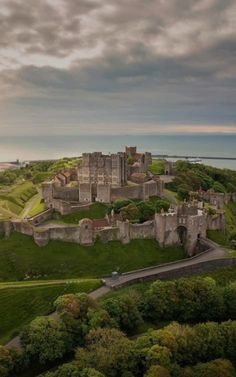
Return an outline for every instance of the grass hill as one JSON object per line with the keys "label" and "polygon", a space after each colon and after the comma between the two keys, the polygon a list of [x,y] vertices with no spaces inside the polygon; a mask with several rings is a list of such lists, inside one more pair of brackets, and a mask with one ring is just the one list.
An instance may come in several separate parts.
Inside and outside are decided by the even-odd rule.
{"label": "grass hill", "polygon": [[2,344],[6,342],[16,335],[22,328],[26,324],[39,315],[46,315],[53,311],[53,303],[58,296],[68,293],[84,292],[88,293],[96,289],[101,285],[101,281],[97,279],[91,279],[89,280],[79,280],[43,281],[18,283],[0,283],[0,343]]}
{"label": "grass hill", "polygon": [[36,188],[31,181],[27,181],[13,186],[9,191],[0,191],[0,213],[2,208],[7,218],[7,214],[8,212],[8,217],[20,215],[27,201],[37,194],[37,190]]}
{"label": "grass hill", "polygon": [[102,277],[111,274],[112,271],[117,270],[123,272],[158,264],[178,260],[186,257],[185,251],[180,247],[174,247],[160,248],[155,240],[134,240],[127,245],[123,245],[118,241],[114,241],[104,244],[100,242],[96,242],[94,246],[83,246],[78,244],[59,241],[50,241],[47,246],[39,248],[34,242],[32,237],[15,233],[8,239],[1,239],[0,246],[0,281],[22,280],[28,277],[30,279],[53,279],[91,277]]}

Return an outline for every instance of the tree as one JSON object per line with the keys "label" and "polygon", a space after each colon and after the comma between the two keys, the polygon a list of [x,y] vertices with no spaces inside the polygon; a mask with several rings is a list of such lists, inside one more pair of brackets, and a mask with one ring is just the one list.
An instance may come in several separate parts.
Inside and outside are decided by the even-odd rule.
{"label": "tree", "polygon": [[142,321],[142,317],[138,307],[138,305],[140,302],[140,297],[134,290],[129,293],[117,298],[113,298],[105,300],[103,304],[104,307],[112,318],[115,320],[120,329],[124,331],[129,332],[135,329]]}
{"label": "tree", "polygon": [[236,282],[233,282],[224,288],[224,298],[226,309],[227,314],[228,318],[235,319],[236,319]]}
{"label": "tree", "polygon": [[145,316],[149,318],[156,319],[173,319],[173,315],[175,307],[180,303],[176,294],[176,287],[174,281],[169,281],[165,282],[158,280],[152,284],[150,288],[147,292],[144,300],[144,304]]}
{"label": "tree", "polygon": [[114,201],[113,206],[113,210],[114,208],[115,213],[119,213],[122,208],[132,203],[132,201],[128,199],[116,199],[118,200]]}
{"label": "tree", "polygon": [[9,349],[3,346],[0,346],[0,377],[6,377],[15,372],[19,372],[24,369],[27,363],[27,361],[22,351],[17,349]]}
{"label": "tree", "polygon": [[215,192],[224,193],[226,192],[226,190],[223,184],[222,184],[218,182],[214,182],[213,186],[212,187],[212,188]]}
{"label": "tree", "polygon": [[11,371],[12,371],[14,366],[13,363],[11,354],[10,350],[2,346],[0,346],[0,377],[7,377]]}
{"label": "tree", "polygon": [[100,308],[96,309],[89,308],[88,311],[87,315],[88,325],[89,330],[98,328],[111,327],[116,327],[116,323],[114,319],[110,317],[109,313],[104,309]]}
{"label": "tree", "polygon": [[88,322],[89,320],[88,315],[89,309],[93,309],[98,308],[98,305],[95,300],[94,300],[84,293],[80,293],[76,294],[68,294],[58,297],[54,304],[56,310],[64,324],[68,333],[70,333],[72,337],[74,345],[80,344],[85,336],[89,330],[89,326]]}
{"label": "tree", "polygon": [[80,371],[74,362],[70,362],[72,363],[68,363],[64,364],[57,369],[57,370],[53,372],[49,372],[43,375],[42,377],[81,377]]}
{"label": "tree", "polygon": [[148,350],[146,358],[146,365],[149,367],[154,364],[158,364],[165,367],[169,367],[171,362],[171,359],[172,355],[170,351],[167,347],[156,344],[156,345],[153,346]]}
{"label": "tree", "polygon": [[21,342],[27,354],[31,357],[37,357],[40,363],[44,364],[49,361],[55,360],[64,356],[71,348],[71,338],[67,332],[65,326],[61,321],[48,317],[38,317],[30,323],[24,330],[21,337]]}
{"label": "tree", "polygon": [[155,213],[155,209],[149,204],[142,201],[143,202],[138,203],[137,206],[137,207],[139,211],[140,215],[139,220],[140,218],[140,222],[144,222],[151,219],[154,215]]}
{"label": "tree", "polygon": [[136,205],[132,203],[122,208],[120,211],[121,216],[123,221],[128,220],[138,220],[140,216],[140,213]]}
{"label": "tree", "polygon": [[190,162],[185,160],[179,160],[175,162],[175,170],[178,172],[185,172],[191,169],[191,167],[192,167]]}
{"label": "tree", "polygon": [[152,366],[145,375],[144,377],[171,377],[171,376],[168,370],[165,368],[159,365],[154,365],[156,366]]}
{"label": "tree", "polygon": [[191,188],[185,184],[183,184],[179,186],[177,190],[178,197],[182,200],[188,200],[189,198],[189,193],[191,190]]}
{"label": "tree", "polygon": [[175,281],[157,281],[151,285],[149,290],[146,293],[144,301],[144,313],[146,317],[150,317],[153,319],[168,319],[184,321],[207,320],[219,320],[223,318],[225,314],[224,300],[223,299],[222,290],[217,287],[213,278],[182,278]]}
{"label": "tree", "polygon": [[59,314],[63,314],[65,313],[70,314],[73,318],[80,319],[85,319],[87,315],[88,309],[91,308],[97,307],[97,306],[96,302],[85,293],[79,293],[75,294],[68,294],[61,296],[58,297],[54,303],[54,306]]}
{"label": "tree", "polygon": [[154,205],[155,207],[156,212],[160,213],[163,208],[166,212],[169,209],[170,205],[170,204],[167,200],[159,199],[157,200],[156,200]]}
{"label": "tree", "polygon": [[123,372],[131,370],[134,366],[133,350],[133,342],[128,339],[123,333],[115,329],[99,329],[90,331],[86,338],[85,344],[85,348],[78,348],[76,354],[76,363],[80,369],[87,368],[94,368],[110,377],[120,377]]}
{"label": "tree", "polygon": [[196,377],[235,377],[236,373],[234,368],[232,364],[229,360],[219,359],[217,359],[204,364],[205,363],[199,363],[194,367],[193,368],[193,376]]}
{"label": "tree", "polygon": [[80,377],[105,377],[105,375],[104,374],[97,371],[96,369],[92,368],[87,368],[83,369],[80,375]]}

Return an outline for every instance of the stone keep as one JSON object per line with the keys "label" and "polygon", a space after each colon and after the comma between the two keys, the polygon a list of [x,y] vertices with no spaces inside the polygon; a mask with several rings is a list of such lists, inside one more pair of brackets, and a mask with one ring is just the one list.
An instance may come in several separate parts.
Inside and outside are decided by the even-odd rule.
{"label": "stone keep", "polygon": [[84,153],[82,156],[82,162],[78,169],[78,180],[80,184],[105,185],[110,185],[113,187],[118,187],[123,186],[127,184],[127,158],[126,154],[122,152],[116,153],[118,154],[104,155],[100,152],[96,152],[92,153]]}

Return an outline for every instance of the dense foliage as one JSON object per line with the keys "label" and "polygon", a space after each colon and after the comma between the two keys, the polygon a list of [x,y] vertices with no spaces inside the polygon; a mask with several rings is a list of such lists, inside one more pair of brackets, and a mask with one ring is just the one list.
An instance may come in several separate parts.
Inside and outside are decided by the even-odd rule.
{"label": "dense foliage", "polygon": [[110,213],[113,208],[115,213],[121,215],[122,220],[129,220],[132,222],[139,222],[141,223],[152,219],[155,213],[155,212],[160,213],[163,208],[166,212],[170,206],[170,202],[166,199],[153,196],[149,200],[143,201],[134,200],[126,199],[119,199],[113,202],[109,209]]}
{"label": "dense foliage", "polygon": [[180,160],[175,163],[175,170],[176,176],[172,182],[167,184],[168,188],[178,193],[180,199],[188,198],[190,192],[196,191],[201,189],[205,191],[212,189],[216,192],[236,192],[236,172],[226,169],[222,169],[214,167],[198,164],[192,164],[189,162]]}
{"label": "dense foliage", "polygon": [[[218,286],[212,278],[183,278],[172,281],[155,281],[144,293],[132,291],[106,299],[99,303],[84,293],[76,294],[68,294],[61,296],[55,301],[56,315],[52,317],[38,317],[29,324],[22,333],[23,354],[17,357],[4,347],[0,348],[0,377],[11,376],[17,365],[35,362],[43,364],[61,359],[69,353],[76,352],[74,360],[45,375],[47,377],[144,377],[160,376],[183,377],[222,377],[226,376],[235,377],[236,343],[236,322],[231,320],[236,319],[236,284],[233,282],[222,287]],[[171,321],[179,320],[185,323],[197,323],[193,326],[174,322],[160,330],[149,330],[146,334],[130,340],[127,335],[134,334],[139,325],[147,319],[151,321]],[[218,322],[198,323],[211,320]],[[228,322],[218,323],[224,319]]]}
{"label": "dense foliage", "polygon": [[59,160],[53,161],[46,161],[33,162],[24,167],[17,169],[8,169],[0,173],[0,186],[9,186],[15,184],[21,180],[32,180],[35,184],[40,183],[47,179],[51,177],[56,173],[61,170],[73,167],[78,164],[79,158],[64,158]]}

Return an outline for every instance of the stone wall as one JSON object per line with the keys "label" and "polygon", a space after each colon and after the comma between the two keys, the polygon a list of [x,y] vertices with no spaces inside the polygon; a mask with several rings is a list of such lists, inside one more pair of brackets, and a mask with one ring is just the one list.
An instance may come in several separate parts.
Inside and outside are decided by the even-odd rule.
{"label": "stone wall", "polygon": [[162,247],[164,246],[168,246],[173,244],[177,244],[180,242],[177,231],[176,231],[178,227],[178,221],[177,214],[175,213],[164,213],[162,214],[156,214],[155,216],[156,228],[156,239]]}
{"label": "stone wall", "polygon": [[110,185],[104,185],[98,184],[97,187],[97,194],[96,201],[103,203],[110,203],[111,201],[111,189]]}
{"label": "stone wall", "polygon": [[13,226],[11,221],[0,221],[0,237],[2,236],[9,237],[11,234],[13,230]]}
{"label": "stone wall", "polygon": [[81,211],[87,210],[90,208],[91,204],[92,203],[85,204],[81,203],[75,204],[65,201],[57,199],[53,199],[53,209],[54,209],[60,213],[61,215],[65,215]]}
{"label": "stone wall", "polygon": [[116,154],[104,155],[100,152],[96,152],[92,153],[83,153],[82,158],[81,164],[78,168],[78,181],[82,184],[100,184],[105,185],[110,184],[113,186],[124,186],[127,182],[127,156],[124,152],[119,152]]}
{"label": "stone wall", "polygon": [[219,230],[223,231],[225,228],[225,217],[223,213],[219,214],[218,214],[210,216],[207,217],[207,229],[210,230]]}
{"label": "stone wall", "polygon": [[29,223],[35,226],[44,222],[51,219],[53,214],[53,209],[48,209],[28,219]]}
{"label": "stone wall", "polygon": [[199,237],[206,238],[207,224],[207,217],[204,212],[202,215],[198,215],[189,217],[187,219],[187,237],[185,245],[186,250],[187,250],[190,256],[194,255],[198,241]]}
{"label": "stone wall", "polygon": [[46,208],[50,208],[53,198],[53,182],[44,182],[42,185],[42,194]]}
{"label": "stone wall", "polygon": [[158,188],[158,182],[154,181],[149,181],[144,183],[143,182],[142,188],[143,186],[143,195],[142,199],[144,200],[148,200],[150,197],[159,195]]}
{"label": "stone wall", "polygon": [[155,239],[155,225],[153,221],[148,221],[142,224],[130,224],[129,231],[130,239]]}
{"label": "stone wall", "polygon": [[[176,263],[176,269],[172,269],[169,271],[160,272],[151,274],[151,275],[140,278],[141,277],[137,277],[137,279],[132,279],[129,284],[142,281],[149,281],[157,279],[175,279],[181,277],[204,274],[204,273],[209,272],[218,268],[236,266],[236,258],[221,258],[219,259],[214,259],[209,261],[205,261],[183,267],[179,267]],[[116,284],[116,288],[120,288],[124,285],[127,285],[127,282]],[[130,273],[125,273],[121,275],[124,276]],[[148,269],[143,269],[146,270]],[[138,270],[141,271],[143,270]]]}
{"label": "stone wall", "polygon": [[50,228],[49,232],[49,236],[50,240],[60,240],[68,242],[71,242],[80,243],[80,235],[81,237],[80,227],[78,226],[65,226],[61,227],[55,227]]}
{"label": "stone wall", "polygon": [[133,185],[131,186],[127,186],[114,188],[114,186],[111,190],[111,201],[114,201],[121,198],[138,199],[142,199],[143,195],[143,192],[142,185]]}
{"label": "stone wall", "polygon": [[138,184],[131,186],[127,186],[116,188],[111,188],[111,201],[114,201],[118,199],[123,198],[135,199],[146,200],[150,198],[148,197],[155,196],[162,196],[163,194],[163,187],[162,182],[161,180],[155,181],[151,180],[142,184]]}
{"label": "stone wall", "polygon": [[79,186],[79,201],[83,203],[88,203],[92,202],[92,185],[89,183],[81,183]]}
{"label": "stone wall", "polygon": [[[12,230],[31,236],[33,235],[36,243],[40,246],[45,245],[51,240],[60,240],[70,242],[75,242],[84,245],[92,245],[98,235],[102,242],[108,242],[112,240],[118,240],[125,244],[129,243],[133,239],[156,239],[161,247],[170,246],[176,244],[184,246],[190,256],[197,250],[200,238],[206,238],[206,229],[223,229],[224,223],[224,215],[223,213],[218,216],[207,216],[204,211],[198,210],[196,215],[183,215],[184,211],[180,211],[181,215],[177,212],[156,214],[154,221],[148,221],[142,224],[132,224],[128,221],[117,221],[116,227],[105,226],[104,223],[100,229],[94,226],[93,220],[84,218],[79,223],[79,225],[56,225],[50,224],[39,227],[35,221],[28,222],[21,220],[17,220],[10,222],[0,222],[0,232],[6,235],[10,234]],[[46,213],[51,213],[49,209]]]}
{"label": "stone wall", "polygon": [[236,193],[217,193],[210,191],[206,191],[208,192],[201,192],[201,194],[202,198],[209,202],[211,205],[217,209],[223,209],[225,205],[229,204],[232,200],[232,202],[236,202]]}
{"label": "stone wall", "polygon": [[56,199],[60,199],[65,201],[78,202],[79,200],[79,188],[65,187],[59,187],[55,185],[54,184],[53,193],[53,198]]}
{"label": "stone wall", "polygon": [[106,227],[108,228],[104,228],[97,231],[95,231],[95,238],[98,237],[103,243],[107,243],[110,241],[115,241],[119,239],[119,235],[118,234],[119,230],[118,227]]}
{"label": "stone wall", "polygon": [[140,224],[132,224],[128,222],[130,221],[121,222],[123,221],[117,221],[118,233],[117,232],[118,238],[118,240],[125,244],[129,243],[131,239],[155,239],[155,226],[154,221],[148,221],[144,223]]}
{"label": "stone wall", "polygon": [[68,202],[63,200],[57,199],[53,199],[52,205],[53,209],[54,209],[62,215],[66,215],[71,213],[71,204]]}
{"label": "stone wall", "polygon": [[29,222],[22,220],[14,220],[13,222],[12,220],[13,230],[22,234],[32,236],[34,232],[34,228],[33,227]]}

